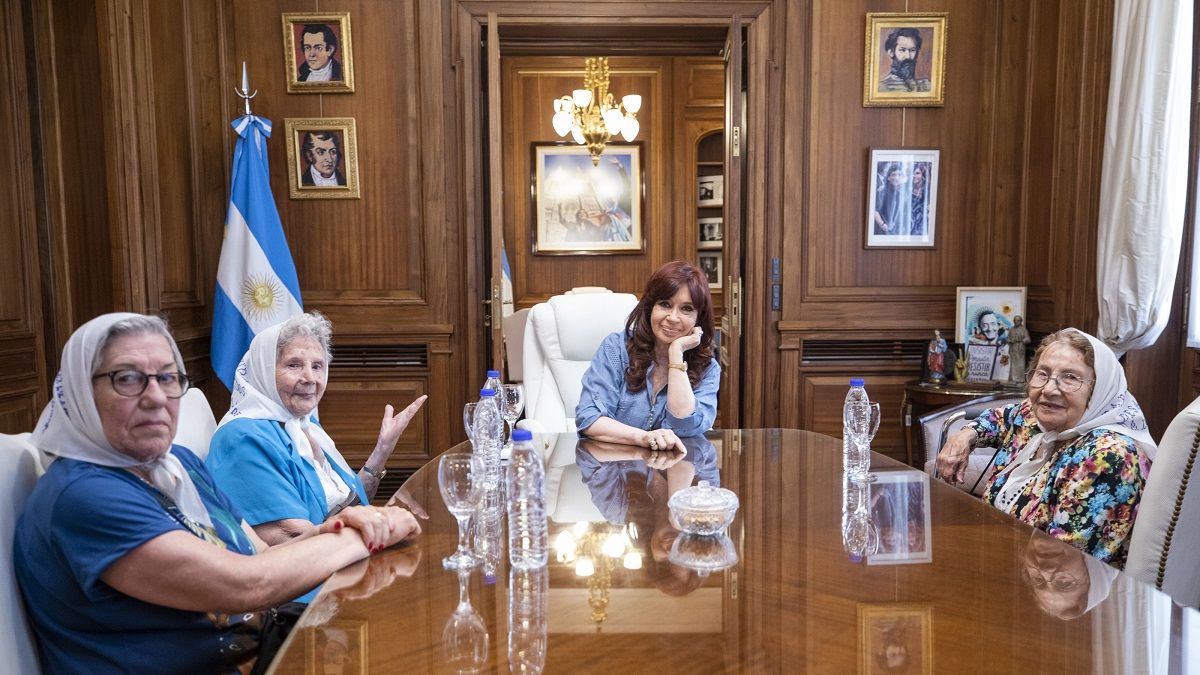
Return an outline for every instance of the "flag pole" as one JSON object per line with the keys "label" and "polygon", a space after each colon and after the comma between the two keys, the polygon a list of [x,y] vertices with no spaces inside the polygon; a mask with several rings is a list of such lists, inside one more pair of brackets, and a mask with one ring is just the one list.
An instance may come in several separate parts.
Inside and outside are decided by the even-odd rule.
{"label": "flag pole", "polygon": [[244,60],[242,63],[242,74],[241,89],[234,88],[235,93],[244,100],[245,115],[251,115],[251,109],[250,100],[258,94],[257,90],[250,94],[246,63]]}

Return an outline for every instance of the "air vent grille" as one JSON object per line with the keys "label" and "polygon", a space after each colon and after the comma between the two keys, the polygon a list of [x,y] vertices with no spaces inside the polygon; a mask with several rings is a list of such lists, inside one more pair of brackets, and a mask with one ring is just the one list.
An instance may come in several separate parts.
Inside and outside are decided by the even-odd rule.
{"label": "air vent grille", "polygon": [[333,349],[335,368],[339,371],[350,369],[389,369],[426,370],[429,364],[428,347],[424,342],[419,344],[383,345],[335,345]]}
{"label": "air vent grille", "polygon": [[833,340],[804,340],[802,347],[802,361],[813,363],[838,362],[919,362],[925,354],[928,341],[920,340],[861,340],[855,341]]}

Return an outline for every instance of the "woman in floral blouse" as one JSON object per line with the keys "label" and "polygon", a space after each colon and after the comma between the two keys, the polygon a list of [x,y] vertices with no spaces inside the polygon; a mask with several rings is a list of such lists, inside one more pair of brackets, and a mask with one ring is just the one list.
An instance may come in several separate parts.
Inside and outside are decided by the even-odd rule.
{"label": "woman in floral blouse", "polygon": [[1036,351],[1028,376],[1028,398],[1020,403],[987,411],[950,438],[937,456],[938,475],[952,484],[962,481],[972,447],[997,447],[983,498],[996,507],[1117,568],[1123,568],[1141,494],[1156,449],[1139,406],[1127,387],[1123,371],[1111,349],[1092,336],[1070,327],[1045,337]]}

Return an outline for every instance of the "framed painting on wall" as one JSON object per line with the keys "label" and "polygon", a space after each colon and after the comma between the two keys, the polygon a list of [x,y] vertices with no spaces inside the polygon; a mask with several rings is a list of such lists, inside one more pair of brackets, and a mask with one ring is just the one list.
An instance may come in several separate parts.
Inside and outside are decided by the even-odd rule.
{"label": "framed painting on wall", "polygon": [[360,196],[355,122],[354,118],[305,118],[301,119],[286,119],[289,195],[293,199],[354,199]]}
{"label": "framed painting on wall", "polygon": [[946,49],[948,13],[867,13],[866,18],[866,32],[864,62],[863,106],[944,106],[945,59]]}
{"label": "framed painting on wall", "polygon": [[888,149],[872,148],[869,155],[869,167],[867,181],[866,248],[934,248],[936,239],[937,199],[940,151],[933,149],[903,148]]}
{"label": "framed painting on wall", "polygon": [[722,225],[723,227],[723,218],[719,217],[714,217],[710,218],[698,218],[699,241],[698,246],[701,249],[718,249],[722,248],[723,240]]}
{"label": "framed painting on wall", "polygon": [[901,672],[928,675],[934,672],[932,660],[932,606],[923,604],[858,604],[860,672],[867,675]]}
{"label": "framed painting on wall", "polygon": [[721,251],[715,251],[713,252],[700,252],[698,256],[698,265],[700,269],[705,275],[711,289],[712,288],[720,288],[722,283],[723,273],[723,255]]}
{"label": "framed painting on wall", "polygon": [[284,58],[288,93],[348,93],[354,91],[354,76],[351,43],[350,17],[348,12],[336,13],[286,13],[282,14]]}
{"label": "framed painting on wall", "polygon": [[584,146],[534,142],[532,146],[531,196],[533,219],[533,253],[538,254],[598,254],[637,253],[644,250],[643,216],[644,198],[644,169],[641,143],[610,143],[600,157],[599,165],[593,165],[588,149]]}
{"label": "framed painting on wall", "polygon": [[364,620],[335,618],[327,624],[305,632],[306,673],[310,675],[321,675],[330,671],[330,666],[336,666],[336,672],[351,674],[366,674],[369,670],[368,637],[368,622]]}

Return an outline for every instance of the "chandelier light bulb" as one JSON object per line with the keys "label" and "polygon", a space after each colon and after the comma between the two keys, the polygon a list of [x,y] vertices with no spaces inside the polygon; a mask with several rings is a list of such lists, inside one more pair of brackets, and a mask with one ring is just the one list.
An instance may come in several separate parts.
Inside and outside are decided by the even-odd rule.
{"label": "chandelier light bulb", "polygon": [[636,113],[641,109],[642,101],[641,95],[632,94],[634,95],[627,95],[622,98],[622,105],[624,106],[625,110],[631,113]]}
{"label": "chandelier light bulb", "polygon": [[564,110],[559,110],[552,118],[552,125],[558,136],[563,137],[571,131],[572,123],[572,116]]}
{"label": "chandelier light bulb", "polygon": [[591,558],[584,557],[577,560],[575,564],[575,574],[580,577],[590,577],[594,574],[595,570],[594,564]]}
{"label": "chandelier light bulb", "polygon": [[630,142],[635,139],[640,129],[640,125],[636,118],[630,116],[625,118],[621,127],[621,136],[625,141]]}
{"label": "chandelier light bulb", "polygon": [[642,556],[639,551],[633,550],[625,554],[623,561],[623,566],[625,569],[634,570],[641,569],[642,565]]}
{"label": "chandelier light bulb", "polygon": [[578,126],[574,126],[571,130],[573,140],[580,145],[585,145],[586,141],[581,130]]}
{"label": "chandelier light bulb", "polygon": [[604,122],[608,132],[611,135],[615,135],[621,131],[623,118],[621,111],[617,108],[606,108],[603,113]]}
{"label": "chandelier light bulb", "polygon": [[614,532],[606,536],[602,546],[602,553],[610,558],[621,558],[625,551],[625,544],[624,539],[620,533]]}
{"label": "chandelier light bulb", "polygon": [[575,105],[580,108],[587,108],[590,104],[592,100],[592,91],[589,89],[575,89],[572,94]]}

